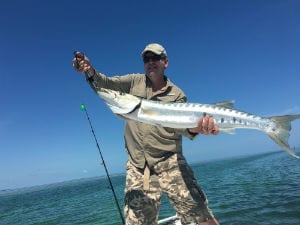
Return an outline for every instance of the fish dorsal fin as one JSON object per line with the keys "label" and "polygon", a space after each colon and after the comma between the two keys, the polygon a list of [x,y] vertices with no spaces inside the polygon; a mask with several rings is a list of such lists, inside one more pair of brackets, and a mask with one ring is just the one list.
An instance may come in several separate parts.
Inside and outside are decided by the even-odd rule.
{"label": "fish dorsal fin", "polygon": [[219,102],[215,103],[216,106],[230,109],[233,109],[234,105],[234,101],[232,99],[231,101],[227,101]]}

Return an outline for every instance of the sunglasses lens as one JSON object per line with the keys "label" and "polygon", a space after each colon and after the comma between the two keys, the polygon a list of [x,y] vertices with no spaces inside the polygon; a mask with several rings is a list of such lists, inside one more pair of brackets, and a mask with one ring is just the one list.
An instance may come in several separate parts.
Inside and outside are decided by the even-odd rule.
{"label": "sunglasses lens", "polygon": [[143,57],[143,61],[144,63],[148,63],[150,61],[149,57]]}
{"label": "sunglasses lens", "polygon": [[156,62],[162,59],[163,58],[159,55],[154,55],[152,56],[145,56],[143,59],[144,63],[146,63],[150,62],[151,59],[153,62]]}

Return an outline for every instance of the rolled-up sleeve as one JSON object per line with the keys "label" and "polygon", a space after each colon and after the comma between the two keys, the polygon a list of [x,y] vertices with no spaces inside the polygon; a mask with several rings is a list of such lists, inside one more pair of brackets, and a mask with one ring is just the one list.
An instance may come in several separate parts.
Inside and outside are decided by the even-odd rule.
{"label": "rolled-up sleeve", "polygon": [[174,129],[176,133],[180,134],[190,139],[191,140],[192,140],[199,134],[195,134],[188,131],[188,129],[184,129],[186,128],[182,129]]}

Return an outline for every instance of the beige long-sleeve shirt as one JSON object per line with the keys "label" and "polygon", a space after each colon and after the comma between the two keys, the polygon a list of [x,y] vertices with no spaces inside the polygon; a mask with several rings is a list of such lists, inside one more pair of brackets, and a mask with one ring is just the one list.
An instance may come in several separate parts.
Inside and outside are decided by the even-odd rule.
{"label": "beige long-sleeve shirt", "polygon": [[[137,167],[143,169],[146,164],[150,167],[163,160],[175,152],[180,154],[182,151],[182,135],[192,139],[196,136],[188,132],[187,129],[176,129],[156,126],[134,121],[126,121],[124,138],[125,136],[125,146],[128,152],[130,161]],[[87,79],[92,88],[97,91],[100,87],[119,91],[131,94],[139,97],[156,101],[171,102],[186,102],[186,97],[182,90],[175,85],[166,77],[167,84],[165,88],[153,95],[150,81],[145,74],[131,74],[120,76],[108,77],[103,74],[97,72],[92,78]]]}

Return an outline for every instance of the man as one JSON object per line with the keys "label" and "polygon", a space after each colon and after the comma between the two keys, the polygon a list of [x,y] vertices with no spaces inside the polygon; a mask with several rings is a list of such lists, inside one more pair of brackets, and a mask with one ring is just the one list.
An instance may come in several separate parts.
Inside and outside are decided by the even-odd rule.
{"label": "man", "polygon": [[[139,122],[131,121],[126,121],[125,134],[125,142],[128,155],[125,196],[125,205],[126,225],[153,225],[157,224],[158,215],[161,197],[162,192],[166,193],[183,225],[191,224],[212,225],[217,225],[218,221],[214,217],[207,205],[207,200],[205,195],[198,185],[193,173],[186,161],[182,153],[182,135],[192,139],[198,134],[218,134],[219,128],[214,125],[214,119],[207,115],[199,119],[198,126],[194,128],[184,129],[177,129],[154,126]],[[85,73],[87,81],[95,91],[101,87],[120,91],[151,100],[169,102],[185,102],[186,98],[185,94],[167,78],[164,72],[169,63],[164,47],[157,43],[153,43],[146,46],[142,52],[142,56],[144,64],[145,74],[130,74],[122,76],[108,77],[96,71],[91,64],[88,58],[79,52],[76,52],[73,61],[73,66],[78,72]]]}

